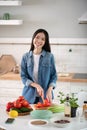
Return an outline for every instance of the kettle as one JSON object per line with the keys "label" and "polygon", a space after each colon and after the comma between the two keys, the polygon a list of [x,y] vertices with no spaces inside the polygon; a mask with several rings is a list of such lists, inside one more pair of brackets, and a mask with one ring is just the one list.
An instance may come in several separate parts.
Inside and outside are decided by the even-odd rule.
{"label": "kettle", "polygon": [[78,92],[77,96],[78,100],[78,104],[81,108],[83,105],[85,100],[86,102],[87,100],[87,91],[83,91],[83,90],[79,92]]}

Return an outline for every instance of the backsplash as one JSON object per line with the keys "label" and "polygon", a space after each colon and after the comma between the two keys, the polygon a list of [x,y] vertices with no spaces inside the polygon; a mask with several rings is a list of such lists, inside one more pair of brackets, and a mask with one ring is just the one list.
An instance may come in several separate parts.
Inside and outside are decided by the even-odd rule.
{"label": "backsplash", "polygon": [[83,73],[87,73],[87,60],[86,56],[87,58],[87,52],[86,54],[87,50],[87,45],[54,45],[56,46],[52,46],[52,51],[54,54],[56,62],[56,65],[58,72],[64,71],[62,72],[74,72]]}
{"label": "backsplash", "polygon": [[[81,45],[69,44],[71,45],[67,44],[66,45],[64,44],[51,44],[52,53],[54,54],[56,64],[57,72],[68,72],[83,73],[87,73],[87,45]],[[29,45],[27,44],[0,44],[0,56],[4,54],[9,54],[13,55],[18,65],[19,64],[20,64],[22,56],[25,52],[29,51],[30,47],[30,43]]]}

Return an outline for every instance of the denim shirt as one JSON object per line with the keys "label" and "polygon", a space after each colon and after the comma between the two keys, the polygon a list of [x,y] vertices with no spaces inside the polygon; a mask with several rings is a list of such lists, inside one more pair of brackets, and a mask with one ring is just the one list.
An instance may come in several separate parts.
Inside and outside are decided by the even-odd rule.
{"label": "denim shirt", "polygon": [[[47,89],[51,86],[53,86],[54,89],[56,87],[57,75],[55,64],[54,57],[52,53],[47,52],[44,50],[43,50],[40,57],[38,69],[38,84],[40,84],[44,90],[44,98],[46,98],[46,93]],[[33,53],[34,52],[30,51],[26,53],[25,53],[22,58],[21,65],[21,78],[24,85],[23,92],[22,94],[29,103],[33,104],[35,100],[37,94],[36,90],[37,89],[29,85],[33,82],[34,82],[33,71],[34,66]],[[53,91],[52,93],[52,99],[53,97]],[[41,97],[40,100],[41,102]]]}

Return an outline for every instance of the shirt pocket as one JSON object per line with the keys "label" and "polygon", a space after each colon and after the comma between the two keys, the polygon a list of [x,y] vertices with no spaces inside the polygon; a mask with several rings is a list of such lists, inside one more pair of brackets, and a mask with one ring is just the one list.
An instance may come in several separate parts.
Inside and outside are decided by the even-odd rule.
{"label": "shirt pocket", "polygon": [[27,68],[28,74],[32,74],[33,64],[31,59],[30,58],[27,62]]}
{"label": "shirt pocket", "polygon": [[42,65],[43,68],[50,68],[51,66],[49,59],[48,61],[43,62]]}
{"label": "shirt pocket", "polygon": [[30,58],[27,62],[27,66],[28,68],[32,66],[32,60]]}
{"label": "shirt pocket", "polygon": [[49,79],[50,74],[51,70],[51,66],[50,62],[46,61],[42,63],[42,65],[41,69],[43,81],[45,82],[45,80]]}

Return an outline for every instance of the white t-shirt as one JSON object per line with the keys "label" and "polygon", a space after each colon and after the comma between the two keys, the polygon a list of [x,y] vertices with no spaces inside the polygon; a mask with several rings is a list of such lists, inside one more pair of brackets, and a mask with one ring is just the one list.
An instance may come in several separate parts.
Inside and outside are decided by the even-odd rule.
{"label": "white t-shirt", "polygon": [[33,54],[34,58],[34,72],[33,73],[35,82],[38,83],[38,68],[39,64],[40,54],[37,55]]}

